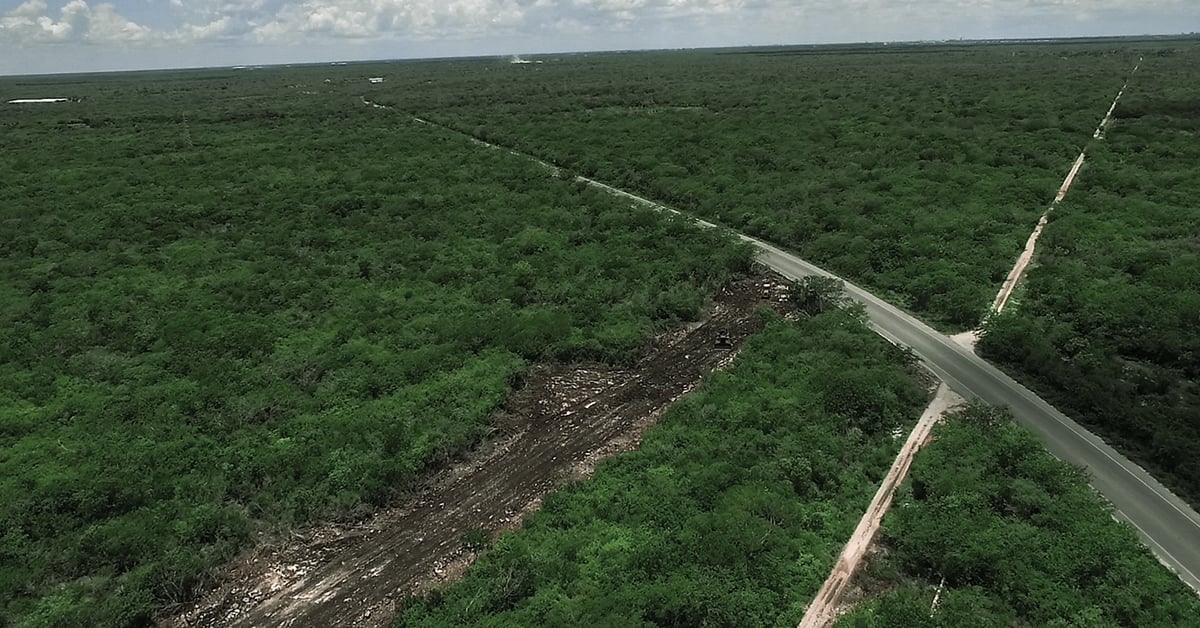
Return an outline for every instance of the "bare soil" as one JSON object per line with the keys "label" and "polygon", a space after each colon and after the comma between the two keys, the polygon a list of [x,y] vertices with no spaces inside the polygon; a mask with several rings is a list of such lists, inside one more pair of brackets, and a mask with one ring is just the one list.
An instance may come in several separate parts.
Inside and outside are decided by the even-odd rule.
{"label": "bare soil", "polygon": [[951,340],[963,347],[974,352],[980,338],[980,332],[977,330],[972,330],[949,336]]}
{"label": "bare soil", "polygon": [[890,508],[895,492],[903,483],[916,455],[931,439],[933,427],[940,421],[946,413],[966,402],[943,383],[939,386],[935,395],[911,433],[854,532],[844,548],[829,576],[808,608],[799,628],[820,628],[834,624],[840,612],[847,610],[842,598],[853,581],[863,559],[874,542],[884,516]]}
{"label": "bare soil", "polygon": [[[1086,159],[1086,147],[1076,159],[1050,207],[1044,212],[1009,274],[1003,284],[992,306],[992,311],[999,313],[1003,311],[1015,289],[1022,279],[1036,252],[1036,244],[1048,222],[1048,218],[1054,207],[1064,200]],[[1093,139],[1102,139],[1111,120],[1119,101],[1125,92],[1132,77],[1138,71],[1142,58],[1139,58],[1125,83],[1116,96],[1109,109],[1094,133]]]}
{"label": "bare soil", "polygon": [[[212,589],[190,607],[158,621],[159,626],[387,626],[393,620],[396,599],[459,579],[476,555],[463,546],[466,533],[483,529],[493,541],[501,532],[519,527],[524,516],[540,507],[542,497],[561,485],[588,477],[602,459],[637,447],[642,436],[672,403],[695,388],[706,373],[729,366],[745,340],[763,326],[754,310],[764,305],[780,308],[787,289],[775,278],[756,277],[728,285],[720,291],[702,322],[673,330],[655,339],[640,360],[627,369],[600,365],[539,365],[530,370],[524,387],[511,393],[504,410],[495,419],[496,433],[460,463],[433,475],[423,488],[407,502],[354,525],[324,525],[256,549],[227,566]],[[717,347],[719,338],[727,334],[733,349]]]}

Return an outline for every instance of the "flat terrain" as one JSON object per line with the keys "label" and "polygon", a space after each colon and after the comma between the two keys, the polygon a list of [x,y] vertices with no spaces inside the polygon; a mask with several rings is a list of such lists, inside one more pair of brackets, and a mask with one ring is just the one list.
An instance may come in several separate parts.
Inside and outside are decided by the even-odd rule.
{"label": "flat terrain", "polygon": [[[907,50],[903,53],[566,55],[527,65],[468,60],[0,80],[0,100],[49,94],[69,101],[0,106],[0,416],[0,624],[123,626],[161,622],[360,623],[409,625],[639,623],[795,623],[896,454],[893,431],[910,425],[924,399],[910,355],[869,334],[867,326],[910,348],[959,392],[1010,408],[1059,458],[1084,466],[1092,483],[1188,583],[1200,572],[1200,518],[1143,471],[1024,387],[936,331],[974,328],[1061,179],[1139,55],[1161,85],[1140,102],[1127,93],[1095,162],[1079,173],[1087,203],[1062,211],[1085,226],[1062,233],[1052,220],[1028,285],[984,336],[984,351],[1081,418],[1128,439],[1146,465],[1185,486],[1194,375],[1185,339],[1193,289],[1186,192],[1195,107],[1183,63],[1195,56],[1191,44],[1149,42]],[[728,292],[697,328],[712,294],[749,271],[754,255],[788,278],[819,273],[812,260],[859,284],[848,289],[865,307],[788,322],[772,314],[735,366],[674,406],[640,449],[601,465],[593,478],[551,494],[560,483],[585,476],[600,457],[631,447],[656,416],[730,356],[709,346],[721,323],[740,341],[762,322],[746,315],[760,293]],[[695,226],[608,193],[605,182],[774,243]],[[1101,236],[1128,228],[1141,240],[1111,259]],[[1107,419],[1080,402],[1088,390],[1118,393]],[[1136,430],[1110,418],[1152,400]],[[523,530],[495,537],[545,500]],[[1164,574],[1135,551],[1136,570]],[[483,149],[471,137],[525,153]],[[1108,536],[1126,552],[1132,532]]]}
{"label": "flat terrain", "polygon": [[[1195,295],[1186,278],[1198,276],[1189,270],[1191,256],[1183,243],[1188,238],[1177,229],[1190,223],[1184,194],[1189,184],[1174,170],[1161,175],[1169,185],[1141,193],[1160,200],[1161,211],[1150,213],[1151,230],[1145,238],[1168,240],[1167,249],[1181,249],[1179,257],[1133,251],[1114,260],[1105,253],[1121,245],[1114,242],[1094,249],[1101,268],[1137,255],[1130,267],[1135,274],[1154,267],[1156,272],[1145,275],[1162,286],[1174,286],[1173,292],[1149,285],[1135,289],[1119,304],[1104,297],[1107,286],[1124,295],[1123,278],[1090,280],[1087,260],[1072,260],[1071,283],[1056,283],[1045,298],[1061,310],[1057,320],[1046,320],[1034,326],[1021,322],[1019,313],[1010,319],[999,319],[988,330],[995,334],[983,349],[1007,364],[1025,361],[1026,371],[1013,371],[1027,383],[1044,379],[1047,373],[1060,381],[1055,385],[1038,387],[1054,400],[1063,400],[1082,426],[991,366],[953,346],[927,326],[859,290],[854,294],[865,299],[874,324],[888,337],[914,349],[957,390],[969,396],[1012,408],[1018,420],[1038,431],[1053,454],[1088,469],[1094,486],[1117,505],[1118,515],[1132,522],[1162,559],[1193,587],[1200,587],[1200,518],[1186,502],[1193,499],[1186,475],[1178,472],[1196,460],[1180,452],[1194,440],[1195,413],[1190,410],[1195,391],[1189,385],[1188,342],[1179,335],[1189,324],[1188,314],[1200,309],[1186,307]],[[976,63],[1002,63],[995,55],[1002,50],[1021,61],[1002,64],[1005,72],[1021,67],[1027,74],[1009,76],[1002,73],[990,90],[1011,79],[1027,90],[1057,90],[1056,95],[1027,93],[1020,106],[1038,102],[1062,112],[1078,112],[1078,118],[1066,117],[1079,123],[1065,123],[1053,132],[1042,128],[1036,135],[1044,139],[1063,132],[1080,130],[1078,148],[1094,139],[1096,121],[1105,115],[1138,59],[1146,56],[1122,103],[1127,109],[1116,108],[1117,120],[1106,126],[1105,140],[1094,145],[1102,162],[1106,144],[1119,145],[1124,117],[1142,119],[1141,145],[1132,148],[1148,160],[1159,154],[1144,145],[1148,133],[1161,133],[1163,146],[1181,145],[1165,152],[1186,162],[1188,152],[1181,146],[1192,136],[1192,125],[1188,118],[1190,86],[1196,83],[1182,79],[1196,65],[1189,63],[1197,49],[1194,43],[1176,42],[1148,49],[1132,46],[1106,50],[1093,47],[1038,47],[1023,51],[1005,47],[989,50],[957,51],[922,61],[964,79],[961,84],[943,85],[920,96],[912,96],[914,103],[934,93],[945,101],[955,93],[954,86],[970,86]],[[573,140],[571,133],[545,134],[544,125],[533,128],[522,125],[540,116],[568,126],[582,115],[579,109],[556,108],[567,96],[557,91],[532,89],[555,76],[552,68],[523,79],[511,69],[506,75],[519,86],[524,80],[531,88],[529,107],[511,108],[503,97],[489,103],[486,97],[445,111],[458,111],[458,125],[467,133],[517,148],[560,165],[575,165],[586,174],[598,170],[600,180],[623,181],[633,189],[655,189],[645,195],[655,202],[670,199],[676,206],[709,218],[704,202],[732,201],[728,195],[736,189],[738,206],[746,210],[746,216],[774,216],[769,205],[756,204],[756,197],[743,188],[714,189],[709,185],[745,162],[706,162],[708,170],[681,173],[672,185],[650,188],[644,183],[659,172],[648,165],[630,178],[622,178],[624,170],[599,171],[590,157],[621,140],[626,163],[636,163],[638,155],[652,154],[670,163],[695,164],[670,160],[662,151],[685,145],[699,151],[704,146],[720,142],[722,125],[742,124],[756,115],[757,110],[718,108],[724,118],[723,122],[691,127],[687,137],[660,138],[656,143],[649,140],[657,133],[674,134],[689,126],[683,120],[667,125],[647,122],[649,118],[683,113],[672,108],[635,108],[619,121],[588,119],[590,125],[577,131],[587,141],[565,151],[566,142]],[[883,247],[911,241],[915,234],[939,234],[938,243],[930,242],[927,250],[937,252],[939,263],[964,259],[976,263],[998,263],[1003,270],[993,278],[998,287],[1037,218],[1062,187],[1061,174],[1079,154],[1077,148],[1063,154],[1052,183],[1025,227],[1015,230],[1012,253],[1005,261],[986,250],[977,238],[969,246],[965,235],[981,233],[969,224],[999,224],[983,210],[947,215],[944,206],[922,202],[915,214],[905,209],[905,198],[915,202],[922,197],[900,188],[889,188],[888,196],[898,201],[888,207],[892,217],[904,220],[877,234],[870,241]],[[725,68],[730,75],[720,75],[742,88],[731,93],[712,88],[713,83],[691,85],[690,92],[681,86],[675,95],[685,93],[697,101],[725,105],[753,100],[772,113],[772,120],[787,120],[794,111],[779,104],[787,90],[800,88],[772,72],[816,72],[826,64],[840,67],[844,72],[865,71],[858,56],[848,59],[833,54],[788,61],[794,65],[770,65],[758,57],[751,61],[718,61],[705,69]],[[916,147],[941,145],[963,151],[967,141],[989,141],[1003,156],[1033,140],[1026,134],[1030,130],[1014,123],[1017,118],[996,121],[989,129],[997,134],[971,138],[938,135],[946,125],[931,122],[916,132],[903,125],[874,136],[878,150],[886,152],[887,160],[878,161],[870,176],[889,178],[916,164],[924,170],[929,159],[884,148],[897,138],[890,132],[929,133],[929,137],[914,137]],[[1088,65],[1074,69],[1067,81],[1089,76],[1098,80],[1111,80],[1089,74],[1108,67],[1113,73],[1111,88],[1085,124],[1079,105],[1052,100],[1063,96],[1062,83],[1029,84],[1031,73],[1071,59]],[[655,67],[622,68],[658,102],[667,101],[661,85],[675,85],[690,70],[684,59],[697,60],[700,56],[659,56]],[[597,83],[592,92],[581,91],[573,93],[583,104],[630,97],[611,93],[598,84],[601,76],[616,76],[620,70],[603,58],[575,62],[588,64]],[[759,246],[774,269],[792,277],[813,273],[814,267],[775,247]],[[969,157],[955,161],[959,172],[977,172],[980,182],[1002,180],[1011,172],[1000,164],[973,162]],[[903,276],[931,287],[938,298],[948,297],[955,291],[941,279],[942,275],[907,266]],[[812,147],[800,143],[783,131],[761,142],[777,147],[781,154],[805,155]],[[1004,186],[1004,192],[992,191],[975,195],[975,199],[993,208],[1006,206],[1006,195],[1038,179],[1024,176],[1019,184]],[[901,54],[876,57],[874,68],[900,74],[916,59]],[[878,287],[878,275],[847,267],[834,260],[830,268],[848,279],[867,282],[865,288]],[[808,218],[820,211],[820,198],[797,193],[794,214]],[[839,154],[846,159],[832,164],[859,163],[840,141],[821,143],[825,156]],[[901,294],[895,302],[921,314],[927,322],[938,323],[938,315]],[[419,107],[425,98],[420,94],[390,97],[397,108]],[[775,239],[819,260],[825,255],[809,246],[789,242],[786,237],[774,233]],[[812,98],[815,107],[827,107],[853,117],[837,99]],[[1089,427],[1113,438],[1112,445],[1135,458],[1133,462],[1088,431]],[[1140,104],[1137,89],[1146,81],[1151,85],[1151,105]],[[1003,106],[1019,106],[997,94],[988,113],[1001,113]],[[1102,181],[1128,181],[1129,172],[1096,173]],[[1069,259],[1073,252],[1095,247],[1097,240],[1074,244],[1062,259]],[[462,122],[472,116],[486,116],[492,125],[469,126]],[[1142,206],[1137,196],[1126,198],[1110,196],[1107,201]],[[1081,308],[1080,289],[1092,282],[1087,309]],[[920,255],[903,254],[892,262],[902,265],[920,259]],[[1093,221],[1094,229],[1119,224],[1126,218],[1114,218],[1112,222]],[[1089,170],[1071,167],[1083,183],[1089,180]],[[453,114],[422,114],[435,120],[448,119],[455,125]],[[939,219],[939,226],[928,228],[920,221],[931,217]],[[486,74],[506,71],[490,67],[477,79],[487,85]],[[747,84],[764,76],[777,76],[777,81]],[[1158,316],[1151,316],[1150,302],[1161,305]],[[973,276],[969,273],[955,271],[956,282]],[[836,178],[837,170],[823,174],[822,182]],[[1131,422],[1127,417],[1142,412],[1146,419]],[[1166,485],[1152,477],[1143,467],[1154,470]],[[852,247],[840,246],[835,252],[844,256]],[[1143,222],[1148,219],[1135,212],[1130,219]],[[990,302],[994,287],[985,292],[984,303]],[[515,136],[505,134],[508,127],[522,131]],[[773,219],[772,225],[787,220],[791,214]],[[752,129],[742,129],[742,138],[753,136]],[[1087,95],[1089,88],[1081,84],[1074,88]],[[1151,335],[1143,338],[1137,330],[1150,329]],[[831,237],[847,234],[834,227]],[[1129,434],[1139,431],[1143,438],[1131,439]],[[851,137],[862,130],[858,127],[848,130]],[[722,216],[716,218],[728,224],[738,224]],[[735,66],[748,74],[734,76]],[[881,84],[890,85],[891,78],[880,78]],[[837,84],[838,77],[828,77],[829,84]],[[1164,108],[1157,115],[1151,114],[1156,106]],[[630,131],[633,125],[642,125],[637,133]],[[727,154],[733,154],[738,150],[731,145]],[[978,322],[978,314],[971,314],[971,320]],[[757,180],[752,172],[746,181]],[[1170,491],[1181,488],[1179,497]],[[651,84],[648,77],[662,79]],[[866,233],[856,227],[851,233]],[[849,195],[841,190],[838,199]],[[954,179],[942,178],[942,185]],[[812,116],[813,112],[805,110],[803,115]],[[880,295],[889,296],[886,287]],[[1109,230],[1106,237],[1119,232]],[[1118,71],[1117,60],[1124,64]],[[1157,79],[1147,78],[1160,72]],[[890,96],[898,92],[883,91]],[[938,230],[950,228],[953,233]],[[1070,205],[1063,212],[1072,212]]]}
{"label": "flat terrain", "polygon": [[1114,45],[994,46],[865,53],[854,51],[785,55],[725,54],[712,51],[543,57],[543,64],[515,65],[485,61],[448,61],[403,68],[376,67],[390,81],[369,91],[373,99],[497,144],[516,148],[578,173],[655,200],[787,248],[871,290],[947,331],[976,327],[1044,209],[1053,200],[1066,168],[1089,140],[1143,50],[1142,44]]}
{"label": "flat terrain", "polygon": [[864,559],[872,545],[897,492],[905,481],[915,456],[931,441],[933,427],[945,419],[947,413],[963,404],[964,400],[941,383],[932,400],[911,432],[891,468],[842,551],[835,566],[807,609],[798,628],[823,628],[835,620],[844,595],[863,565]]}
{"label": "flat terrain", "polygon": [[883,593],[867,600],[838,623],[838,627],[933,626],[995,626],[1072,624],[1094,626],[1191,626],[1200,615],[1200,597],[1154,563],[1148,552],[1134,541],[1134,530],[1117,522],[1076,470],[1048,456],[1032,433],[1013,424],[1005,414],[983,406],[972,406],[953,414],[934,430],[934,440],[914,463],[909,482],[901,491],[886,521],[871,565],[859,578],[861,587]]}
{"label": "flat terrain", "polygon": [[2,106],[0,142],[0,394],[0,621],[30,626],[117,626],[145,624],[159,608],[188,601],[214,568],[249,547],[314,521],[357,521],[417,487],[425,470],[440,467],[494,428],[488,422],[531,365],[547,359],[629,366],[652,336],[699,317],[706,298],[733,274],[749,270],[749,252],[729,238],[640,210],[558,178],[521,159],[363,108],[358,82],[311,68],[0,80],[3,93],[63,93],[79,101]]}
{"label": "flat terrain", "polygon": [[1190,48],[1170,54],[1148,56],[1126,92],[1104,137],[1089,150],[1090,160],[1069,198],[1053,214],[1017,308],[990,323],[981,351],[1146,467],[1193,505],[1200,503],[1200,462],[1195,453],[1200,440],[1200,345],[1195,329],[1200,329],[1200,245],[1195,226],[1200,223],[1199,186],[1195,171],[1200,159],[1200,48]]}
{"label": "flat terrain", "polygon": [[[1113,504],[1116,516],[1132,524],[1161,560],[1191,587],[1200,591],[1200,514],[1144,469],[1033,392],[979,356],[973,351],[859,287],[848,283],[847,293],[863,304],[873,329],[896,344],[910,349],[951,388],[965,397],[1008,409],[1016,420],[1036,433],[1047,450],[1060,459],[1083,469],[1092,487]],[[827,272],[799,258],[761,241],[751,240],[760,251],[760,260],[778,273],[792,279]]]}
{"label": "flat terrain", "polygon": [[[1136,463],[1016,381],[975,354],[973,344],[944,335],[905,312],[856,285],[846,284],[847,294],[862,305],[873,329],[896,345],[908,348],[955,391],[970,398],[1010,409],[1018,421],[1035,431],[1052,454],[1086,471],[1090,484],[1115,506],[1115,515],[1131,524],[1164,564],[1193,589],[1200,590],[1200,517],[1191,506]],[[753,245],[758,253],[758,261],[792,281],[811,276],[828,276],[829,272],[768,243],[743,234],[738,237]],[[673,213],[677,210],[581,176],[578,180],[657,212]],[[709,222],[697,221],[708,229],[720,228]]]}
{"label": "flat terrain", "polygon": [[870,332],[854,311],[834,311],[789,321],[769,314],[765,329],[752,337],[730,369],[708,376],[702,386],[676,403],[644,438],[641,447],[600,464],[592,477],[549,495],[520,530],[501,535],[495,547],[482,554],[460,582],[421,598],[401,599],[398,626],[539,625],[794,625],[825,577],[899,449],[905,434],[927,401],[927,391],[917,383],[911,358]]}
{"label": "flat terrain", "polygon": [[[512,393],[496,423],[498,431],[463,462],[436,476],[406,504],[383,512],[358,525],[313,531],[280,547],[262,548],[233,564],[218,589],[204,597],[196,606],[163,622],[167,625],[261,626],[266,625],[385,626],[391,623],[396,595],[421,593],[463,572],[473,555],[463,544],[464,535],[479,530],[490,536],[520,526],[522,517],[536,508],[545,495],[567,481],[583,478],[605,457],[636,446],[641,436],[673,401],[694,389],[708,372],[729,365],[748,336],[761,328],[764,320],[755,314],[756,307],[778,306],[787,289],[774,280],[747,280],[719,291],[711,312],[701,323],[657,337],[648,354],[624,369],[601,365],[541,366],[531,370],[522,388]],[[718,347],[717,339],[727,334],[732,348]]]}

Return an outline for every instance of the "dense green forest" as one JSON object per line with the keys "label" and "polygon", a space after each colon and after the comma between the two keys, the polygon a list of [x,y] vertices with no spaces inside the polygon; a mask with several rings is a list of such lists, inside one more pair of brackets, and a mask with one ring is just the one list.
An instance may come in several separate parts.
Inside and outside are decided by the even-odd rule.
{"label": "dense green forest", "polygon": [[0,624],[59,627],[145,625],[155,608],[185,599],[208,570],[264,533],[318,518],[362,514],[406,489],[419,472],[474,441],[529,360],[623,360],[631,358],[651,332],[696,316],[708,292],[750,264],[743,245],[552,177],[527,161],[368,107],[322,83],[323,71],[308,70],[3,80],[0,95],[61,92],[81,102],[4,108],[0,123],[0,460]]}
{"label": "dense green forest", "polygon": [[[712,375],[698,392],[678,403],[647,436],[641,449],[603,463],[591,479],[550,496],[520,531],[504,534],[457,585],[402,602],[396,626],[612,626],[795,625],[824,579],[899,447],[891,427],[910,424],[924,398],[906,373],[910,358],[871,334],[851,309],[790,322],[772,316],[766,330],[753,339],[731,372]],[[1180,626],[1200,615],[1200,599],[1155,560],[1128,525],[1113,520],[1110,507],[1087,486],[1085,475],[1048,455],[1034,435],[994,408],[975,404],[958,412],[935,430],[935,441],[918,456],[880,535],[886,551],[866,569],[865,579],[887,592],[862,604],[838,625],[909,628],[916,626]],[[935,591],[945,577],[936,613],[929,615]]]}
{"label": "dense green forest", "polygon": [[987,46],[870,54],[847,52],[795,55],[722,54],[714,51],[541,57],[540,64],[516,65],[484,60],[423,64],[403,73],[380,68],[390,81],[372,92],[374,98],[491,141],[523,150],[584,174],[785,246],[950,330],[975,327],[1081,147],[1085,144],[1140,54],[1158,44],[1107,45]]}
{"label": "dense green forest", "polygon": [[1039,244],[1039,254],[1016,306],[988,323],[980,349],[985,356],[997,361],[1072,416],[1120,448],[1193,505],[1200,505],[1200,384],[1200,200],[1200,48],[1169,55],[1147,57],[1120,104],[1106,139],[1089,148],[1090,160],[1065,203],[1056,209]]}
{"label": "dense green forest", "polygon": [[1085,475],[1047,454],[1033,434],[995,409],[975,405],[958,413],[934,430],[935,441],[916,458],[907,483],[886,519],[880,537],[887,551],[859,577],[890,590],[864,603],[837,624],[841,628],[865,628],[1057,626],[1079,628],[1098,626],[1155,627],[1193,626],[1200,617],[1200,598],[1158,563],[1130,526],[1113,520],[1110,507],[1087,486]]}
{"label": "dense green forest", "polygon": [[[409,111],[787,246],[950,329],[975,325],[1065,172],[1140,53],[1148,57],[1109,134],[1044,236],[1043,254],[1011,313],[988,322],[981,349],[1196,501],[1198,291],[1196,216],[1197,49],[1183,43],[981,47],[931,53],[759,55],[702,52],[559,56],[520,66],[495,59],[0,79],[0,99],[62,96],[78,100],[54,105],[0,105],[0,507],[0,626],[145,625],[156,610],[187,599],[213,568],[259,539],[316,519],[357,517],[405,493],[421,473],[474,443],[529,363],[536,360],[629,361],[654,331],[696,317],[709,291],[750,266],[746,246],[605,196],[512,155],[406,118]],[[715,376],[648,435],[645,448],[602,466],[594,479],[551,497],[523,531],[505,535],[461,583],[430,599],[408,601],[401,624],[522,623],[793,624],[816,590],[897,449],[890,430],[912,418],[924,397],[906,374],[910,358],[869,333],[853,310],[790,322],[774,319],[730,373]],[[1124,582],[1101,582],[1078,554],[1052,554],[1043,518],[1011,532],[1034,552],[991,572],[959,574],[945,605],[1033,621],[1053,613],[1022,597],[1009,578],[1031,576],[1063,594],[1060,621],[1156,622],[1188,610],[1183,601],[1152,610],[1130,582],[1169,597],[1178,592],[1125,529],[1115,525],[1075,476],[1050,463],[1027,435],[980,420],[967,426],[1010,446],[993,453],[963,434],[981,460],[1028,461],[1010,485],[980,474],[986,489],[1015,487],[994,503],[1062,502],[1061,533],[1121,565]],[[907,587],[861,610],[862,621],[890,621],[929,599]],[[913,547],[890,568],[908,581],[948,567]],[[366,107],[362,97],[396,106],[398,113]]]}
{"label": "dense green forest", "polygon": [[893,428],[911,425],[927,397],[910,376],[911,356],[874,335],[853,310],[837,310],[791,323],[771,313],[766,330],[752,339],[731,371],[711,375],[701,389],[678,403],[646,437],[640,449],[603,463],[591,479],[548,496],[541,511],[527,518],[523,530],[506,534],[472,567],[463,581],[425,599],[410,599],[397,620],[397,626],[732,626],[795,625],[829,570],[903,441],[893,436]]}

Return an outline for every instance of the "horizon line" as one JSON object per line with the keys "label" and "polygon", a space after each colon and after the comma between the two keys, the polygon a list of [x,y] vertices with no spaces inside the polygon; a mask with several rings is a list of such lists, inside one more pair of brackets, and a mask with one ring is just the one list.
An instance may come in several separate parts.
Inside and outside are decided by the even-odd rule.
{"label": "horizon line", "polygon": [[857,46],[948,46],[965,44],[978,45],[991,45],[1070,42],[1095,42],[1129,40],[1179,40],[1200,39],[1200,31],[1174,33],[1077,36],[982,38],[934,39],[873,41],[869,40],[816,43],[747,44],[741,45],[658,48],[600,49],[591,50],[501,53],[359,59],[335,59],[286,63],[277,63],[198,66],[150,67],[145,68],[75,72],[71,71],[21,74],[0,74],[0,80],[12,78],[45,78],[169,72],[193,72],[226,69],[240,70],[249,69],[268,69],[330,65],[361,65],[381,63],[466,60],[474,60],[513,57],[541,57],[557,55],[618,54],[635,53],[737,50],[779,48],[798,48],[815,49]]}

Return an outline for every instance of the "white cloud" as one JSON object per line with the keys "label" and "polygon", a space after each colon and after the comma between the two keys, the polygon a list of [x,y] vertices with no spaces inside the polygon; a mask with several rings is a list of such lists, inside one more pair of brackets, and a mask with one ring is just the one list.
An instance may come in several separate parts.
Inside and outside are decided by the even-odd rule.
{"label": "white cloud", "polygon": [[85,0],[69,0],[58,12],[58,17],[51,17],[47,0],[28,0],[12,11],[0,16],[0,45],[11,44],[22,46],[45,43],[81,43],[110,46],[122,46],[143,44],[190,43],[245,35],[256,26],[255,17],[263,13],[267,0],[232,1],[192,0],[169,0],[174,10],[186,14],[179,27],[168,30],[156,30],[122,16],[114,4],[103,2],[91,5]]}
{"label": "white cloud", "polygon": [[225,16],[204,24],[191,24],[184,27],[172,34],[170,38],[180,41],[188,42],[205,41],[220,38],[229,34],[233,28],[234,20],[229,16]]}
{"label": "white cloud", "polygon": [[22,4],[16,9],[8,14],[8,17],[15,18],[35,19],[45,14],[47,10],[48,6],[45,0],[29,0]]}
{"label": "white cloud", "polygon": [[15,43],[20,44],[43,43],[80,42],[96,44],[116,44],[146,42],[157,37],[152,30],[122,17],[111,4],[101,3],[92,8],[85,0],[71,0],[60,10],[57,19],[47,15],[48,7],[44,0],[29,0],[16,9],[0,18],[0,43]]}
{"label": "white cloud", "polygon": [[[518,48],[535,49],[540,41],[575,42],[585,35],[592,46],[603,48],[608,40],[635,45],[656,45],[661,34],[670,32],[671,42],[681,43],[706,33],[701,42],[722,41],[729,43],[906,37],[933,34],[970,36],[981,33],[1018,37],[1030,33],[1002,31],[1016,20],[1025,20],[1021,29],[1042,28],[1048,33],[1087,29],[1089,24],[1118,24],[1129,15],[1155,11],[1160,23],[1178,23],[1182,28],[1200,15],[1196,0],[165,0],[24,0],[13,10],[0,14],[0,55],[4,47],[75,43],[117,48],[216,41],[246,45],[303,46],[332,45],[348,40],[363,42],[421,42],[477,40],[510,40]],[[160,26],[153,28],[126,17],[120,7],[129,7],[136,1],[138,13]]]}
{"label": "white cloud", "polygon": [[542,4],[545,0],[446,0],[438,2],[425,0],[308,0],[284,8],[270,21],[254,29],[258,39],[266,41],[297,39],[315,35],[337,38],[366,38],[386,36],[418,40],[446,37],[476,36],[505,31],[523,23],[529,8]]}
{"label": "white cloud", "polygon": [[136,23],[121,16],[112,4],[100,4],[86,13],[87,6],[84,0],[71,0],[80,4],[87,18],[87,27],[86,41],[99,44],[145,42],[156,39],[159,35],[149,28]]}

